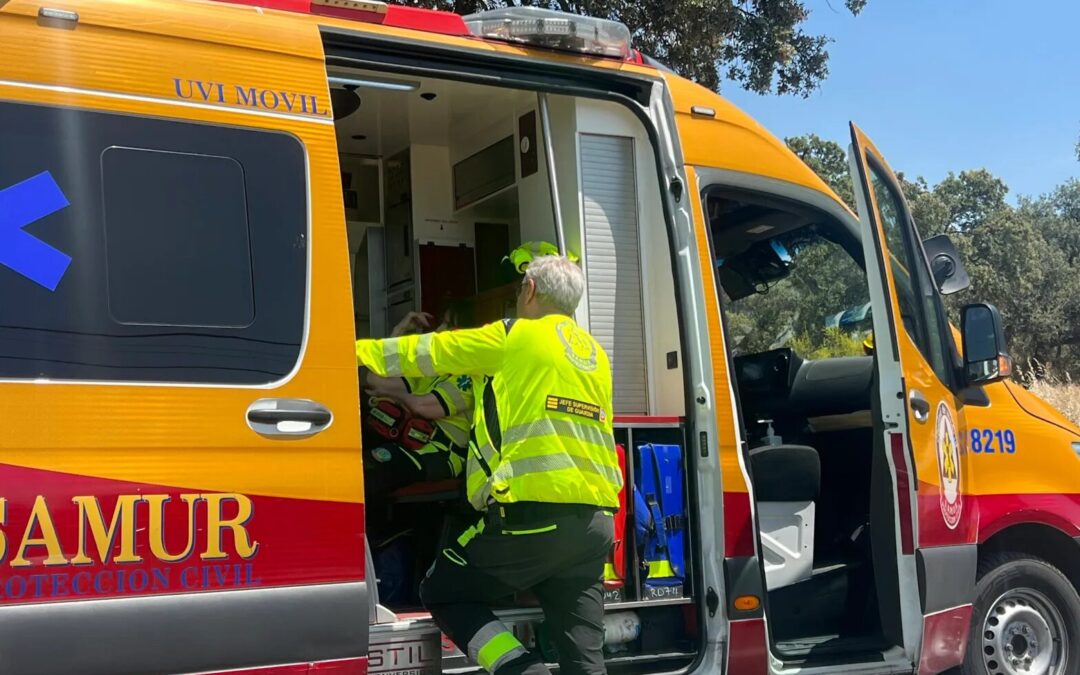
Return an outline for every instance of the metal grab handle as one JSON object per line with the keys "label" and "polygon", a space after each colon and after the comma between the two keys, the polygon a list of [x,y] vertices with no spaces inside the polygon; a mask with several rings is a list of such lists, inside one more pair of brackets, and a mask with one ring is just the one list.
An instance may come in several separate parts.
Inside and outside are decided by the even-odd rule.
{"label": "metal grab handle", "polygon": [[281,399],[268,398],[257,400],[250,405],[246,414],[248,426],[258,434],[272,438],[306,438],[322,431],[329,427],[333,419],[331,411],[320,403],[304,399]]}
{"label": "metal grab handle", "polygon": [[328,410],[302,410],[278,409],[276,410],[253,410],[248,412],[248,419],[254,423],[275,424],[286,421],[308,422],[323,425],[328,424],[333,417]]}
{"label": "metal grab handle", "polygon": [[930,415],[930,404],[923,394],[917,390],[911,390],[909,397],[909,404],[915,420],[921,424],[925,424],[928,420]]}

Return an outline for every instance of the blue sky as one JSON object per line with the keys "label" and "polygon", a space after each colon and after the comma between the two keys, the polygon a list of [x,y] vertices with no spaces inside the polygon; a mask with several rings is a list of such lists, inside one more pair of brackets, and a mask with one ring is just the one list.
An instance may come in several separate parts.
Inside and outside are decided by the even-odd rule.
{"label": "blue sky", "polygon": [[935,182],[951,171],[986,168],[1009,184],[1011,197],[1042,194],[1080,172],[1074,149],[1080,133],[1080,55],[1075,34],[1080,22],[1080,3],[1075,0],[1046,0],[1024,4],[1013,0],[871,0],[859,17],[852,17],[840,0],[831,0],[835,13],[824,0],[804,0],[813,13],[806,26],[810,32],[831,36],[829,74],[819,90],[807,98],[752,95],[727,82],[723,94],[781,137],[812,132],[848,146],[847,122],[852,119],[872,138],[894,169]]}

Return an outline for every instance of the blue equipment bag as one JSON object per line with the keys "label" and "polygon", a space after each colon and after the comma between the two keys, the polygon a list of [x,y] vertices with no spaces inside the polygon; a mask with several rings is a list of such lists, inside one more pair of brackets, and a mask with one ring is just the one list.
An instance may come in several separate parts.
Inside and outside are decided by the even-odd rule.
{"label": "blue equipment bag", "polygon": [[647,571],[644,585],[647,590],[651,588],[682,586],[685,578],[685,539],[686,521],[684,495],[684,478],[680,445],[647,444],[638,447],[638,460],[635,467],[635,524],[639,548],[643,548],[642,562]]}

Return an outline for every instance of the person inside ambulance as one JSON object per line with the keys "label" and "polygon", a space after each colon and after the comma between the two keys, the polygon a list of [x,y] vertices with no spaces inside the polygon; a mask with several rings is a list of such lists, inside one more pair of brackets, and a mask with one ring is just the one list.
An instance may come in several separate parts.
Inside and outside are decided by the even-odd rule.
{"label": "person inside ambulance", "polygon": [[[421,481],[437,481],[460,477],[464,467],[473,412],[473,380],[467,375],[400,377],[382,377],[369,371],[364,379],[364,390],[370,406],[364,421],[364,471],[366,500],[372,522],[378,522],[389,493]],[[392,329],[391,338],[431,331],[434,317],[425,312],[410,312]],[[459,328],[461,315],[451,306],[443,315],[443,320],[434,330],[439,332]]]}

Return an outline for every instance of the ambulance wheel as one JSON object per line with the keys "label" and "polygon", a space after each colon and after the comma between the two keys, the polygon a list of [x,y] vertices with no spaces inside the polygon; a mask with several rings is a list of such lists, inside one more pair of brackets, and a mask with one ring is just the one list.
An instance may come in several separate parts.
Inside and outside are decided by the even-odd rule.
{"label": "ambulance wheel", "polygon": [[962,671],[963,675],[1074,675],[1080,672],[1080,598],[1075,587],[1062,572],[1041,559],[1018,553],[1000,553],[980,561],[969,643]]}

